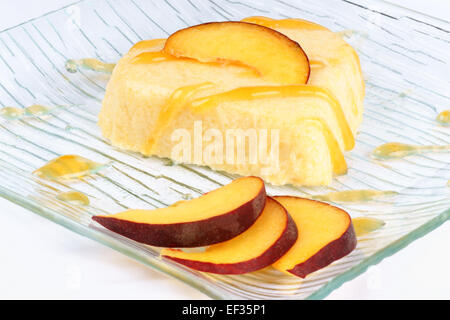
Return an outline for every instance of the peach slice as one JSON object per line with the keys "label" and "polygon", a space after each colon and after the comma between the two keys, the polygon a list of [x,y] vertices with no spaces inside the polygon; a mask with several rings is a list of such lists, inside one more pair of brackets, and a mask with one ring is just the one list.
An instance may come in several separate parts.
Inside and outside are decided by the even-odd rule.
{"label": "peach slice", "polygon": [[249,228],[260,215],[265,205],[266,195],[264,183],[259,177],[244,177],[235,180],[229,184],[192,200],[180,202],[168,207],[152,210],[129,210],[112,215],[100,216],[94,216],[93,220],[99,223],[108,229],[136,241],[150,245],[165,247],[193,247],[209,245],[228,240],[240,234]]}
{"label": "peach slice", "polygon": [[186,252],[174,249],[163,249],[160,255],[196,270],[213,273],[222,274],[240,274],[257,270],[268,266],[277,260],[290,249],[295,242],[298,235],[296,225],[284,207],[270,197],[267,197],[266,205],[261,215],[250,228],[238,236],[228,241],[211,246],[202,252]]}
{"label": "peach slice", "polygon": [[266,27],[250,23],[230,21],[231,22],[216,22],[202,24],[177,31],[168,38],[163,49],[166,53],[179,57],[188,57],[204,62],[218,62],[222,61],[241,64],[252,67],[258,71],[263,78],[278,84],[306,84],[309,77],[310,69],[308,58],[298,43],[278,32]]}
{"label": "peach slice", "polygon": [[291,196],[278,196],[273,197],[282,204],[289,212],[297,225],[299,232],[299,236],[293,247],[280,259],[273,264],[273,267],[285,273],[289,273],[304,278],[309,274],[318,270],[343,257],[351,252],[356,246],[357,241],[351,218],[344,210],[338,208],[322,202]]}

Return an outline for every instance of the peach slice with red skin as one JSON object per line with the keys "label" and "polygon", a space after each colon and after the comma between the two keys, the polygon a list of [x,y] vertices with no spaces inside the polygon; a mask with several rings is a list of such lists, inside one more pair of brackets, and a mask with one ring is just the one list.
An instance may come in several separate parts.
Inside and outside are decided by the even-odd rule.
{"label": "peach slice with red skin", "polygon": [[325,203],[313,200],[290,196],[278,196],[273,197],[282,204],[291,215],[297,225],[299,232],[299,236],[296,242],[286,254],[272,265],[276,269],[285,273],[289,273],[304,278],[309,274],[327,266],[334,261],[339,259],[350,253],[356,246],[357,241],[351,218],[348,213],[343,210]]}
{"label": "peach slice with red skin", "polygon": [[129,210],[112,215],[94,216],[93,220],[99,223],[108,229],[136,241],[150,245],[165,247],[194,247],[205,246],[228,240],[240,234],[249,228],[260,215],[265,205],[266,195],[264,183],[259,177],[244,177],[235,180],[227,185],[203,195],[195,199],[179,202],[172,206],[151,210]]}
{"label": "peach slice with red skin", "polygon": [[222,62],[239,63],[253,68],[259,72],[262,77],[277,84],[306,84],[309,77],[310,69],[308,58],[299,44],[286,36],[272,29],[252,23],[229,21],[227,22],[215,22],[202,24],[186,28],[173,33],[166,41],[163,51],[171,55],[178,57],[192,58],[204,62]]}
{"label": "peach slice with red skin", "polygon": [[266,205],[260,216],[252,226],[247,230],[233,239],[208,247],[204,252],[185,252],[178,249],[163,249],[160,256],[162,256],[199,271],[221,274],[241,274],[258,270],[267,267],[284,255],[290,249],[297,239],[298,234],[296,225],[289,214],[284,207],[272,198],[267,197]]}

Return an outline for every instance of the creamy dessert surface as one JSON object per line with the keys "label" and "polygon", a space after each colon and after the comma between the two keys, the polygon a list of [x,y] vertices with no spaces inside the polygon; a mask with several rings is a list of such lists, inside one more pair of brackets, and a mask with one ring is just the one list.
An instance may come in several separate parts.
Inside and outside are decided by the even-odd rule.
{"label": "creamy dessert surface", "polygon": [[[279,185],[290,183],[297,185],[326,185],[331,183],[333,176],[345,173],[345,160],[342,155],[353,147],[355,134],[362,120],[364,91],[364,84],[358,58],[354,49],[338,35],[322,27],[302,28],[272,27],[299,43],[309,59],[311,68],[308,83],[298,93],[285,95],[281,94],[253,99],[245,98],[253,95],[244,92],[240,101],[219,101],[202,113],[195,109],[196,101],[243,87],[281,86],[261,76],[248,66],[231,63],[207,63],[189,59],[158,58],[158,54],[164,47],[164,40],[153,41],[152,45],[138,44],[118,62],[109,81],[99,118],[99,124],[103,134],[115,146],[149,155],[172,158],[175,162],[187,162],[172,153],[173,148],[178,142],[171,139],[172,132],[182,127],[193,133],[194,122],[201,120],[203,132],[209,129],[217,129],[224,132],[228,129],[279,129],[279,161],[277,167],[246,163],[240,164],[210,163],[193,159],[189,162],[236,174],[260,176],[268,182]],[[170,113],[165,124],[161,125],[161,116]],[[176,95],[186,95],[185,99],[173,100]],[[145,58],[145,52],[155,52],[155,59],[151,54]],[[203,144],[204,152],[208,145]]]}

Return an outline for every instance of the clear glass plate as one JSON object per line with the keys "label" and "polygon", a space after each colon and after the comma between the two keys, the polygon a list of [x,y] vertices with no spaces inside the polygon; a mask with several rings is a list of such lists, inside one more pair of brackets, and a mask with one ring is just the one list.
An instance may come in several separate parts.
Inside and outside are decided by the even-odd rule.
{"label": "clear glass plate", "polygon": [[[435,118],[439,111],[449,108],[450,23],[378,1],[325,1],[305,0],[298,3],[289,0],[239,1],[205,1],[195,0],[174,2],[137,0],[123,1],[92,0],[79,2],[0,33],[0,105],[20,107],[36,104],[59,106],[48,115],[14,120],[0,120],[0,195],[68,228],[109,246],[145,264],[180,279],[214,298],[283,299],[322,298],[341,285],[446,221],[450,215],[450,191],[447,182],[450,178],[449,153],[422,154],[394,161],[376,162],[367,157],[377,145],[393,141],[423,145],[449,145],[450,128],[437,125]],[[209,21],[236,20],[253,15],[269,16],[274,18],[297,17],[314,21],[341,33],[358,51],[367,85],[364,120],[357,138],[356,148],[347,155],[349,173],[335,179],[330,188],[267,187],[270,194],[287,194],[307,196],[338,190],[363,189],[391,190],[399,192],[399,196],[363,203],[340,205],[354,217],[367,216],[379,218],[387,222],[384,227],[359,239],[357,249],[344,258],[302,280],[284,275],[269,268],[261,271],[237,276],[222,276],[196,272],[159,257],[157,249],[129,240],[93,224],[90,219],[92,215],[116,212],[128,208],[151,208],[160,207],[190,196],[196,196],[230,182],[232,176],[204,168],[185,165],[169,166],[163,159],[147,158],[111,147],[101,136],[96,121],[109,75],[83,70],[73,74],[64,69],[66,59],[92,57],[115,63],[135,42],[144,39],[165,37],[183,27]],[[98,162],[110,163],[109,168],[83,180],[67,183],[51,182],[34,177],[31,172],[51,159],[64,154],[77,154]],[[88,207],[72,205],[55,198],[59,191],[78,190],[87,194],[92,201]]]}

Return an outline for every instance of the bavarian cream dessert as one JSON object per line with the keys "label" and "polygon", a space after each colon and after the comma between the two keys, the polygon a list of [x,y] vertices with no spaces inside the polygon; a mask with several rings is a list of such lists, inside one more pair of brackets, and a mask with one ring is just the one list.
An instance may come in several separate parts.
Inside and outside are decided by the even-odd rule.
{"label": "bavarian cream dessert", "polygon": [[167,157],[178,163],[188,163],[207,166],[213,169],[246,176],[258,176],[275,185],[329,185],[333,176],[345,174],[347,169],[344,153],[354,148],[356,131],[362,120],[364,91],[364,84],[358,57],[354,49],[337,34],[317,24],[299,19],[276,20],[263,17],[251,17],[238,22],[212,22],[179,30],[166,39],[145,40],[136,44],[118,62],[109,81],[99,117],[99,125],[103,134],[113,145],[149,156]]}

